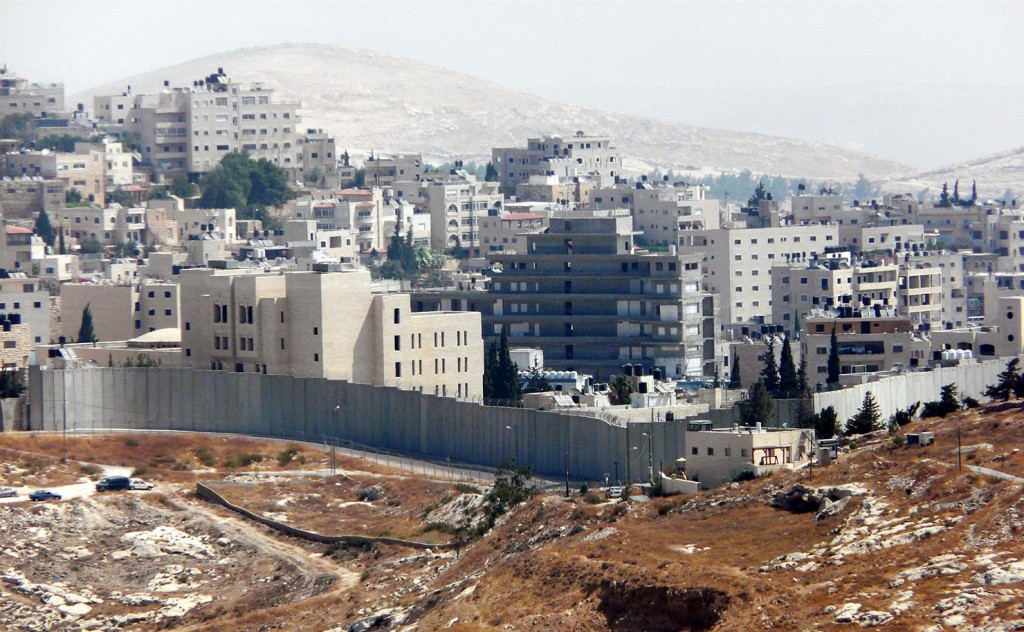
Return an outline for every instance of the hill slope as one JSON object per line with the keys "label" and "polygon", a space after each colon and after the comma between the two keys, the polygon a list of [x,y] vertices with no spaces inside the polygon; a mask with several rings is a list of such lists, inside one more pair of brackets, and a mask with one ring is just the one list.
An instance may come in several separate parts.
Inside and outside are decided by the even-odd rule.
{"label": "hill slope", "polygon": [[778,137],[689,126],[566,104],[519,92],[451,70],[390,55],[317,44],[286,44],[229,51],[105,84],[71,96],[70,102],[91,104],[93,95],[122,92],[127,84],[136,92],[157,91],[167,79],[174,85],[187,85],[220,67],[241,82],[261,81],[279,91],[280,97],[301,99],[305,127],[323,127],[354,155],[370,150],[422,152],[429,161],[445,161],[457,158],[479,161],[489,159],[491,147],[524,145],[526,137],[546,133],[570,134],[577,130],[613,135],[626,158],[626,168],[729,171],[747,169],[760,173],[817,178],[855,178],[860,172],[873,176],[893,176],[913,169],[892,161],[828,145]]}
{"label": "hill slope", "polygon": [[977,182],[980,197],[1002,199],[1009,190],[1009,198],[1021,195],[1024,191],[1024,146],[1015,149],[936,169],[922,172],[892,180],[885,185],[886,190],[894,190],[901,187],[903,191],[916,192],[923,188],[927,187],[937,194],[941,189],[943,183],[948,183],[951,191],[955,181],[959,178],[961,195],[970,195],[972,180]]}

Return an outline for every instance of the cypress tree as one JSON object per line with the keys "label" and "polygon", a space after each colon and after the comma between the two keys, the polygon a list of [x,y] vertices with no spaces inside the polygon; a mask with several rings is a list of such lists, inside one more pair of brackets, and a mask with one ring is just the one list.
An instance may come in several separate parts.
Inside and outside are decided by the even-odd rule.
{"label": "cypress tree", "polygon": [[758,423],[765,425],[769,423],[774,407],[774,403],[763,379],[759,378],[751,388],[747,398],[738,402],[741,423],[752,426]]}
{"label": "cypress tree", "polygon": [[840,364],[838,342],[836,334],[836,324],[834,323],[833,329],[831,334],[830,343],[830,348],[827,363],[827,384],[831,385],[839,383],[840,369]]}
{"label": "cypress tree", "polygon": [[939,207],[950,207],[950,198],[947,183],[944,183],[942,189],[940,197]]}
{"label": "cypress tree", "polygon": [[977,202],[978,197],[977,192],[976,179],[972,183],[972,191],[971,195],[970,204],[973,205]]}
{"label": "cypress tree", "polygon": [[761,377],[768,392],[773,397],[777,396],[780,389],[780,380],[778,367],[774,353],[774,335],[769,335],[767,342],[767,350],[765,354],[765,363],[761,373]]}
{"label": "cypress tree", "polygon": [[798,390],[798,379],[796,367],[793,358],[790,339],[787,333],[784,340],[779,367],[779,387],[780,395],[785,398],[792,397]]}
{"label": "cypress tree", "polygon": [[961,202],[959,194],[959,183],[957,178],[954,185],[953,200],[953,205],[957,205],[957,206],[961,205]]}
{"label": "cypress tree", "polygon": [[98,341],[94,333],[93,318],[91,311],[90,304],[87,304],[83,310],[81,323],[77,341],[81,343],[93,343]]}
{"label": "cypress tree", "polygon": [[730,378],[728,387],[732,389],[736,389],[741,387],[741,371],[738,359],[738,355],[734,354],[732,360],[732,365],[730,373]]}
{"label": "cypress tree", "polygon": [[45,242],[47,246],[53,247],[55,240],[55,235],[53,227],[45,210],[42,210],[37,217],[34,227],[33,232]]}
{"label": "cypress tree", "polygon": [[799,396],[802,397],[806,395],[808,390],[807,367],[806,356],[802,354],[801,359],[797,373],[797,387]]}

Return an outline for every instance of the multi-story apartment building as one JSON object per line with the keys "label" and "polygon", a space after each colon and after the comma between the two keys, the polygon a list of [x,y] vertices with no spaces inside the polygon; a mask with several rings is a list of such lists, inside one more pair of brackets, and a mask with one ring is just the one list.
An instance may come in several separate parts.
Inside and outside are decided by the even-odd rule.
{"label": "multi-story apartment building", "polygon": [[702,291],[699,256],[673,253],[646,253],[636,248],[632,220],[627,214],[603,211],[553,215],[547,232],[526,235],[526,247],[521,253],[490,255],[491,266],[500,266],[501,272],[493,276],[489,291],[425,291],[414,296],[418,311],[438,308],[480,310],[484,315],[485,335],[493,340],[505,329],[515,345],[541,348],[548,368],[581,371],[607,377],[620,372],[624,363],[659,367],[670,377],[697,377],[715,374],[723,359],[717,345],[716,300]]}
{"label": "multi-story apartment building", "polygon": [[573,137],[547,136],[527,139],[527,147],[501,148],[492,148],[492,163],[498,172],[501,186],[507,190],[514,191],[517,185],[528,182],[532,175],[552,175],[565,178],[589,174],[594,174],[606,182],[611,182],[622,171],[620,155],[609,136],[590,136],[579,130]]}
{"label": "multi-story apartment building", "polygon": [[66,205],[65,191],[66,181],[61,179],[26,176],[13,177],[15,178],[4,177],[0,182],[0,215],[5,219],[12,219],[31,220],[40,212],[45,210],[50,213]]}
{"label": "multi-story apartment building", "polygon": [[236,209],[212,209],[186,208],[182,199],[171,196],[165,199],[146,201],[145,216],[148,243],[175,246],[200,237],[212,234],[229,242],[238,240]]}
{"label": "multi-story apartment building", "polygon": [[620,185],[595,189],[591,194],[591,207],[601,209],[629,208],[634,219],[634,229],[642,233],[643,241],[648,244],[661,245],[673,244],[681,246],[690,245],[696,231],[720,228],[720,208],[718,200],[706,199],[707,187],[698,185],[670,184],[666,181],[658,182],[648,182],[645,175],[641,181],[632,186]]}
{"label": "multi-story apartment building", "polygon": [[365,182],[367,186],[384,188],[392,186],[397,182],[413,182],[421,180],[424,174],[424,165],[421,154],[399,154],[385,157],[378,153],[376,157],[372,155],[364,162]]}
{"label": "multi-story apartment building", "polygon": [[115,244],[133,241],[139,244],[149,243],[146,218],[146,208],[126,208],[114,203],[105,207],[93,206],[64,208],[55,212],[51,220],[57,230],[64,230],[66,235],[80,243],[89,238],[95,239],[105,244]]}
{"label": "multi-story apartment building", "polygon": [[525,252],[527,234],[543,232],[549,224],[549,213],[498,213],[479,218],[479,237],[482,251],[485,256],[502,253],[507,254],[517,254]]}
{"label": "multi-story apartment building", "polygon": [[705,290],[720,294],[722,324],[730,324],[767,321],[772,317],[771,267],[778,265],[814,259],[838,243],[838,227],[834,225],[807,225],[741,229],[721,229],[693,231],[693,235],[680,250],[685,253],[700,253],[703,257]]}
{"label": "multi-story apartment building", "polygon": [[180,297],[179,286],[173,283],[145,282],[141,284],[124,283],[118,284],[106,282],[66,284],[61,286],[61,335],[71,342],[78,337],[84,310],[87,305],[92,313],[95,336],[101,341],[124,341],[155,330],[180,328]]}
{"label": "multi-story apartment building", "polygon": [[427,212],[431,218],[431,234],[430,247],[437,249],[465,248],[475,257],[481,256],[479,220],[493,212],[501,211],[504,201],[497,182],[479,182],[475,177],[462,170],[453,170],[447,176],[421,179],[417,182],[396,182],[393,186],[396,193],[401,199],[413,205],[417,212]]}
{"label": "multi-story apartment building", "polygon": [[121,142],[106,141],[101,146],[104,152],[105,166],[105,182],[106,190],[111,191],[118,188],[132,186],[134,182],[133,167],[133,158],[131,152],[125,152]]}
{"label": "multi-story apartment building", "polygon": [[0,68],[0,117],[13,114],[29,114],[35,118],[58,116],[64,114],[64,85],[60,83],[43,84],[39,83],[31,83],[26,79],[17,77],[15,73],[5,65]]}
{"label": "multi-story apartment building", "polygon": [[931,356],[931,343],[916,331],[909,318],[896,315],[894,311],[870,310],[863,311],[846,308],[846,311],[823,310],[806,319],[801,340],[801,352],[806,359],[808,382],[811,387],[825,386],[828,375],[828,360],[832,330],[836,332],[839,353],[841,382],[859,381],[859,378],[847,377],[862,374],[908,370],[927,365]]}
{"label": "multi-story apartment building", "polygon": [[[292,207],[292,218],[300,220],[316,220],[318,231],[344,231],[349,233],[359,252],[381,251],[386,250],[395,231],[396,225],[414,214],[414,207],[405,200],[390,195],[391,191],[375,187],[371,189],[345,189],[335,192],[331,198],[307,198],[295,201]],[[417,235],[414,222],[414,237],[422,240],[429,236],[423,233],[422,224]]]}
{"label": "multi-story apartment building", "polygon": [[33,234],[32,230],[21,226],[7,225],[4,229],[4,236],[0,246],[0,268],[10,271],[18,270],[27,273],[32,273],[32,262],[45,256],[46,245],[41,238]]}
{"label": "multi-story apartment building", "polygon": [[[308,129],[305,134],[299,137],[298,166],[295,170],[296,174],[295,180],[305,182],[310,186],[320,188],[338,188],[341,183],[341,176],[339,172],[339,160],[334,137],[320,129]],[[311,179],[311,174],[320,173],[320,178]]]}
{"label": "multi-story apartment building", "polygon": [[28,277],[24,273],[0,270],[0,312],[9,315],[17,315],[22,323],[28,326],[30,331],[30,340],[37,344],[47,344],[56,338],[59,312],[59,299],[40,287],[38,279]]}
{"label": "multi-story apartment building", "polygon": [[369,272],[363,269],[323,266],[314,272],[268,273],[226,269],[186,270],[181,273],[184,318],[183,343],[186,365],[197,368],[317,377],[412,389],[444,396],[468,398],[481,397],[484,354],[479,313],[411,313],[409,294],[385,294],[372,291]]}
{"label": "multi-story apartment building", "polygon": [[142,139],[142,160],[160,177],[189,173],[204,173],[216,166],[225,154],[235,151],[247,152],[254,159],[264,158],[285,169],[293,169],[299,166],[299,137],[301,125],[298,102],[275,99],[273,91],[258,83],[246,86],[233,81],[221,69],[185,88],[171,88],[166,81],[164,91],[155,95],[137,95],[130,92],[95,97],[94,105],[96,120],[117,131],[138,133]]}
{"label": "multi-story apartment building", "polygon": [[558,204],[564,207],[570,207],[578,205],[588,206],[592,199],[592,192],[597,186],[600,178],[593,178],[588,175],[578,175],[570,177],[561,177],[554,175],[531,175],[527,181],[516,184],[515,195],[519,200],[533,202],[545,202]]}
{"label": "multi-story apartment building", "polygon": [[100,204],[105,204],[106,186],[106,159],[103,147],[92,143],[76,143],[74,153],[54,152],[48,150],[36,151],[24,150],[6,154],[5,159],[5,172],[7,177],[20,177],[29,176],[50,179],[57,178],[65,181],[66,188],[76,189],[84,200]]}

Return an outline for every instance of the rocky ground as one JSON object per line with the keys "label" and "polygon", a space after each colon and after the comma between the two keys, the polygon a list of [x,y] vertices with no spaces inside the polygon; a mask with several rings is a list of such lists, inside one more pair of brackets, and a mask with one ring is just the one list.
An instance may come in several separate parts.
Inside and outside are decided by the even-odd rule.
{"label": "rocky ground", "polygon": [[[233,455],[220,453],[207,475],[191,457],[189,480],[175,480],[182,470],[154,471],[158,491],[96,494],[59,502],[0,504],[0,629],[372,630],[692,630],[809,629],[1024,630],[1024,486],[1017,478],[999,478],[970,469],[976,465],[1019,477],[1024,463],[1024,409],[1014,403],[941,420],[916,421],[908,430],[936,432],[934,446],[905,448],[884,434],[863,437],[830,466],[735,484],[693,496],[652,499],[649,503],[595,502],[595,497],[539,495],[499,518],[490,533],[478,538],[467,536],[483,519],[488,503],[481,489],[453,481],[427,480],[346,459],[337,477],[314,471],[267,472],[281,446],[265,445],[264,471],[244,473],[220,466]],[[364,546],[324,545],[287,537],[194,496],[194,479],[204,480],[250,511],[324,533],[388,534],[438,543],[428,550],[379,543]],[[87,474],[54,464],[55,479]],[[955,451],[957,426],[964,446],[959,470]],[[312,468],[321,456],[304,454]],[[146,444],[135,447],[153,460]],[[17,463],[9,477],[23,476]]]}

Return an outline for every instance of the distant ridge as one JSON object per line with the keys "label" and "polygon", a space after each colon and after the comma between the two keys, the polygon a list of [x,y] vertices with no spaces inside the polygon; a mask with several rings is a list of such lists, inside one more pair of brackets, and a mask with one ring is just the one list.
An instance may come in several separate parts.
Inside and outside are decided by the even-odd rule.
{"label": "distant ridge", "polygon": [[524,93],[448,69],[382,53],[317,44],[282,44],[228,51],[104,84],[70,96],[70,103],[84,102],[91,109],[93,95],[122,92],[128,84],[136,93],[158,91],[167,79],[174,85],[187,85],[222,66],[231,77],[244,82],[260,81],[278,91],[280,97],[302,100],[303,127],[325,128],[355,157],[369,151],[417,151],[432,163],[459,159],[484,161],[490,158],[490,147],[523,145],[527,137],[547,133],[570,134],[577,130],[613,135],[624,156],[625,167],[644,172],[652,169],[715,172],[749,170],[758,173],[820,179],[851,179],[862,173],[882,180],[915,171],[907,165],[830,145],[759,134],[703,128],[567,104]]}
{"label": "distant ridge", "polygon": [[1002,199],[1009,190],[1009,198],[1021,198],[1024,194],[1024,147],[1018,148],[939,168],[915,173],[889,181],[884,186],[885,190],[901,189],[907,192],[915,193],[926,188],[937,196],[943,184],[948,183],[951,192],[955,181],[959,179],[961,197],[970,195],[972,182],[976,180],[980,198]]}

